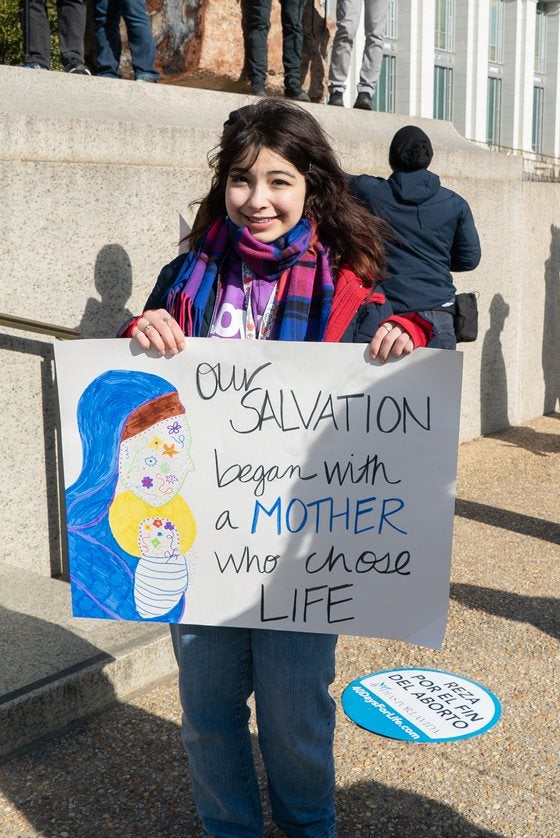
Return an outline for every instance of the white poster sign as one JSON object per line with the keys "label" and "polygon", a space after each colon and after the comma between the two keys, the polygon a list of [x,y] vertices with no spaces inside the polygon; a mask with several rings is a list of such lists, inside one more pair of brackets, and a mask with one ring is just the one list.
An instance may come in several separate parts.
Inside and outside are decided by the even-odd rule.
{"label": "white poster sign", "polygon": [[74,615],[79,616],[351,634],[397,639],[437,648],[443,639],[447,615],[461,384],[462,354],[443,350],[418,350],[410,357],[382,365],[369,362],[366,345],[227,341],[190,338],[183,353],[167,359],[145,354],[123,339],[60,343],[55,346],[62,429],[69,551]]}

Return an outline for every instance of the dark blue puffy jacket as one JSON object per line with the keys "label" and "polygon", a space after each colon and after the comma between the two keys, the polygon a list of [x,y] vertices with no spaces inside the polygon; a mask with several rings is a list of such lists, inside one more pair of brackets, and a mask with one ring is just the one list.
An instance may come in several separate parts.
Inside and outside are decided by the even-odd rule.
{"label": "dark blue puffy jacket", "polygon": [[383,289],[395,312],[400,313],[432,309],[452,300],[456,291],[450,271],[470,271],[478,266],[481,255],[479,238],[469,205],[460,195],[441,186],[439,177],[425,169],[412,172],[395,171],[388,179],[366,175],[350,177],[350,189],[373,214],[385,219],[390,223],[396,240],[387,242],[387,281],[383,283]]}

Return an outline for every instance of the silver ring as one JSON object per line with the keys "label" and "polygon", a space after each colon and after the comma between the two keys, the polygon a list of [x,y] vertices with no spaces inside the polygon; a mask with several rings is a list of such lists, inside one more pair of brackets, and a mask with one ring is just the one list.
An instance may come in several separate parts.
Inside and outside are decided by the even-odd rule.
{"label": "silver ring", "polygon": [[168,316],[164,318],[163,319],[163,323],[166,324],[168,324],[166,323],[174,318],[172,316]]}
{"label": "silver ring", "polygon": [[383,327],[387,330],[388,333],[394,328],[392,324],[388,323],[382,323]]}
{"label": "silver ring", "polygon": [[151,326],[153,325],[148,323],[142,330],[145,334],[149,328],[154,328]]}

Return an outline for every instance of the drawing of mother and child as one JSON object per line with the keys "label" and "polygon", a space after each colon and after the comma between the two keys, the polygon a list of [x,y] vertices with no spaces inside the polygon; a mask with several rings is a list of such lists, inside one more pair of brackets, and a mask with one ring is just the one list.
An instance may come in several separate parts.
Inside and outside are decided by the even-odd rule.
{"label": "drawing of mother and child", "polygon": [[78,403],[77,417],[83,452],[82,469],[77,481],[66,490],[67,522],[73,609],[74,616],[114,619],[181,622],[189,579],[188,558],[196,533],[196,523],[192,512],[180,492],[188,473],[195,469],[190,456],[191,437],[185,409],[175,388],[167,380],[155,375],[136,371],[110,370],[97,377],[83,392]]}

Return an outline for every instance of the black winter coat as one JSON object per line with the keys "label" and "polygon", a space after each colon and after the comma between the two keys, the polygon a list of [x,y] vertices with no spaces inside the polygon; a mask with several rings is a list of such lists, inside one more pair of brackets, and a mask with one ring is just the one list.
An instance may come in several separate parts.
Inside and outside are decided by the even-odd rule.
{"label": "black winter coat", "polygon": [[412,172],[395,171],[388,179],[366,175],[350,177],[350,189],[373,214],[387,220],[393,229],[395,240],[386,242],[388,278],[383,284],[383,289],[395,313],[429,310],[453,300],[456,291],[450,271],[470,271],[478,266],[481,256],[479,237],[469,205],[459,194],[441,186],[439,177],[425,169]]}

